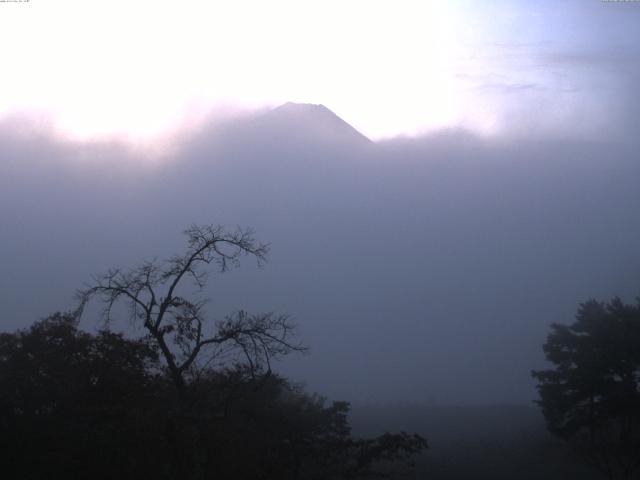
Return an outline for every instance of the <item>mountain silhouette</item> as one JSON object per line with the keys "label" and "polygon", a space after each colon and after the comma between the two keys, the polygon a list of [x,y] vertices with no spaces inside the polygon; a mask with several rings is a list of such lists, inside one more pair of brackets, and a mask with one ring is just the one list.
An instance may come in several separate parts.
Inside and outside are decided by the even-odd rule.
{"label": "mountain silhouette", "polygon": [[224,134],[231,137],[242,136],[244,140],[256,144],[274,144],[283,146],[289,144],[305,145],[309,147],[320,144],[346,147],[350,146],[357,147],[367,145],[373,142],[329,109],[323,105],[289,102],[262,113],[233,124],[232,131],[226,130]]}

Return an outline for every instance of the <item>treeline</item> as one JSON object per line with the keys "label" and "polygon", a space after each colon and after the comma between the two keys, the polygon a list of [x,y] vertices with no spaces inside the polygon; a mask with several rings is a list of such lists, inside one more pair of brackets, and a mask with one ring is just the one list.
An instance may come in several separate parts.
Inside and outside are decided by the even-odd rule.
{"label": "treeline", "polygon": [[23,331],[0,334],[0,461],[4,478],[37,479],[49,478],[82,479],[144,478],[189,479],[219,478],[240,479],[266,479],[355,478],[365,476],[385,461],[402,459],[425,448],[427,444],[421,437],[404,433],[383,435],[377,438],[364,440],[351,437],[347,416],[349,404],[345,402],[328,403],[322,398],[308,393],[275,374],[257,376],[247,368],[237,366],[219,370],[206,369],[188,383],[188,396],[180,398],[155,348],[147,341],[126,339],[123,335],[104,330],[94,335],[77,329],[75,316],[56,314]]}

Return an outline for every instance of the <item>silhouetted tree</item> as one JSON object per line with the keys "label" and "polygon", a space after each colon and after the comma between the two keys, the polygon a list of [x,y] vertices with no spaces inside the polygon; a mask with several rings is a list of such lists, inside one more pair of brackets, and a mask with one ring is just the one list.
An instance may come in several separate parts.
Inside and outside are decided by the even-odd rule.
{"label": "silhouetted tree", "polygon": [[228,315],[223,320],[211,321],[205,310],[206,302],[196,294],[207,285],[209,269],[215,265],[220,273],[238,265],[242,256],[253,256],[260,266],[266,259],[268,246],[255,240],[253,231],[239,228],[231,233],[220,226],[193,226],[184,231],[187,238],[187,246],[185,252],[163,261],[153,260],[126,270],[111,270],[94,278],[94,283],[77,292],[79,307],[76,314],[79,319],[87,302],[96,296],[104,303],[103,317],[106,325],[110,324],[112,308],[121,301],[128,307],[128,316],[131,323],[140,325],[147,331],[147,338],[159,351],[178,396],[179,411],[172,414],[168,434],[179,468],[179,476],[196,479],[205,477],[205,462],[202,445],[208,424],[200,411],[194,407],[195,398],[192,393],[194,383],[215,360],[222,358],[230,365],[243,365],[253,378],[271,373],[271,360],[294,351],[303,351],[304,347],[293,341],[294,326],[286,315],[262,314],[251,314],[241,311]]}
{"label": "silhouetted tree", "polygon": [[[188,403],[187,376],[197,376],[198,370],[207,366],[217,357],[223,355],[229,362],[232,355],[244,360],[252,374],[271,371],[271,359],[295,351],[303,351],[304,347],[293,341],[294,326],[287,315],[235,313],[217,322],[209,320],[205,311],[206,301],[193,294],[193,286],[200,290],[206,286],[209,267],[216,266],[221,273],[238,264],[241,257],[247,255],[254,257],[260,265],[265,259],[269,247],[256,241],[251,230],[238,229],[229,233],[219,226],[193,226],[184,232],[187,237],[187,251],[161,262],[153,260],[127,270],[112,270],[94,278],[95,282],[77,293],[80,304],[78,316],[82,314],[85,304],[93,297],[99,297],[105,305],[104,318],[108,325],[113,306],[121,301],[127,305],[130,320],[143,326],[152,341],[158,348],[185,407]],[[191,298],[184,297],[189,295],[189,280],[192,288]]]}
{"label": "silhouetted tree", "polygon": [[554,365],[554,369],[531,372],[538,381],[539,401],[549,429],[553,433],[572,442],[583,456],[610,478],[632,478],[640,464],[640,393],[637,388],[640,377],[640,303],[633,305],[624,304],[618,297],[607,304],[591,300],[580,305],[574,323],[570,326],[554,324],[543,348],[548,360]]}

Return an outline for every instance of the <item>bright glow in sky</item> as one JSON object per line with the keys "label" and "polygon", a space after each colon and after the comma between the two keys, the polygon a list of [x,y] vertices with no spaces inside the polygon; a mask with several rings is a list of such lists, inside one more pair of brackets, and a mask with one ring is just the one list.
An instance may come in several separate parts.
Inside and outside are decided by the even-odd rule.
{"label": "bright glow in sky", "polygon": [[372,138],[450,124],[459,119],[461,106],[451,83],[451,60],[457,56],[456,34],[460,29],[460,17],[445,2],[411,1],[389,2],[363,1],[335,1],[309,2],[297,0],[215,2],[191,0],[160,2],[156,0],[116,1],[59,0],[44,2],[35,1],[0,5],[0,41],[2,45],[3,80],[0,95],[0,113],[23,111],[52,115],[59,129],[80,137],[109,134],[153,135],[219,106],[254,107],[293,101],[323,103]]}
{"label": "bright glow in sky", "polygon": [[[324,104],[372,139],[420,132],[457,125],[483,132],[499,131],[503,124],[516,124],[513,114],[547,126],[576,124],[587,117],[608,120],[593,91],[617,110],[600,86],[622,91],[609,70],[609,79],[593,73],[604,70],[598,56],[607,58],[606,43],[639,45],[633,22],[637,17],[610,2],[562,2],[535,3],[497,0],[486,4],[470,0],[403,0],[393,1],[361,0],[236,0],[232,1],[176,0],[32,0],[27,3],[0,3],[0,36],[2,71],[0,114],[25,113],[51,117],[57,129],[78,138],[115,135],[145,138],[186,126],[212,111],[231,108],[253,108],[293,101]],[[604,32],[594,46],[592,31]],[[586,60],[593,68],[585,75]],[[600,52],[583,52],[591,46]]]}

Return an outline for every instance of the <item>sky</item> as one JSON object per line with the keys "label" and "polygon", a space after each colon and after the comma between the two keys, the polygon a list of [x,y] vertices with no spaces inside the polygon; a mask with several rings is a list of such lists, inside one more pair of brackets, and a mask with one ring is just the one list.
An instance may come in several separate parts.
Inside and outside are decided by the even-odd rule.
{"label": "sky", "polygon": [[[325,396],[357,402],[434,402],[442,404],[528,404],[536,397],[530,371],[545,366],[542,347],[551,322],[570,323],[579,302],[618,296],[630,302],[640,294],[640,220],[637,213],[640,202],[637,121],[640,110],[640,3],[580,1],[322,2],[81,2],[0,2],[0,266],[1,327],[12,331],[51,313],[75,308],[73,293],[100,272],[154,258],[167,258],[185,247],[180,231],[195,223],[253,227],[259,239],[272,245],[268,263],[261,270],[249,262],[221,276],[213,275],[207,295],[212,319],[237,310],[291,313],[311,354],[289,358],[279,364],[280,371]],[[89,311],[83,327],[97,329],[96,311]],[[130,325],[119,325],[129,333],[140,332]]]}
{"label": "sky", "polygon": [[276,105],[289,101],[324,104],[372,139],[419,134],[443,128],[463,126],[485,135],[528,129],[564,130],[565,135],[613,134],[611,118],[625,116],[626,96],[636,87],[639,9],[633,2],[497,0],[489,3],[466,0],[436,1],[296,1],[292,0],[215,2],[198,1],[101,1],[60,0],[53,3],[34,0],[24,3],[5,3],[0,11],[3,74],[0,115],[29,115],[74,138],[116,137],[151,140],[197,123],[207,116]]}

